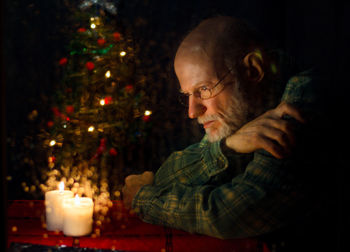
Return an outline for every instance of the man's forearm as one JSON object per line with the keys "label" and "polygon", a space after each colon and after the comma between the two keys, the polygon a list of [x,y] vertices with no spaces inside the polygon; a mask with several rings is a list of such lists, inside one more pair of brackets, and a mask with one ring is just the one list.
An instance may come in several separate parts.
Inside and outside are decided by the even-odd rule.
{"label": "man's forearm", "polygon": [[[155,186],[144,186],[135,197],[133,202],[133,206],[140,215],[143,220],[153,224],[164,225],[194,233],[198,233],[221,238],[229,238],[246,237],[258,235],[274,230],[284,225],[288,215],[293,214],[293,208],[298,206],[298,194],[290,191],[286,192],[281,191],[280,188],[273,191],[266,191],[263,185],[255,181],[257,170],[252,169],[251,173],[236,177],[231,183],[225,184],[219,187],[209,186],[199,186],[193,187],[184,185],[180,183],[175,183],[162,188]],[[265,183],[273,185],[279,178],[270,174],[268,180],[264,174],[261,175]],[[288,205],[282,202],[289,202]]]}

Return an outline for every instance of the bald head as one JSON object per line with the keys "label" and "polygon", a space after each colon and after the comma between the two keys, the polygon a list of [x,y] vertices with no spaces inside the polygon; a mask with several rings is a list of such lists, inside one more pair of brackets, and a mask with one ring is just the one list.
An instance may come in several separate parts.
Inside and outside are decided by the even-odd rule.
{"label": "bald head", "polygon": [[250,51],[261,46],[261,42],[258,38],[255,31],[251,29],[243,22],[232,17],[215,17],[203,21],[187,35],[180,45],[176,54],[175,61],[175,71],[176,69],[176,64],[181,57],[181,60],[191,57],[200,57],[204,60],[210,60],[217,73],[230,69],[234,70],[236,67],[237,61]]}
{"label": "bald head", "polygon": [[[264,68],[264,58],[262,54],[262,44],[256,33],[243,22],[231,17],[218,17],[205,20],[187,35],[178,48],[174,63],[175,71],[179,81],[182,93],[187,96],[189,117],[193,119],[197,118],[199,123],[203,124],[210,141],[215,141],[227,136],[264,110],[265,101],[269,96],[264,93],[267,89],[262,83],[265,75]],[[203,89],[210,92],[210,98],[201,97]]]}

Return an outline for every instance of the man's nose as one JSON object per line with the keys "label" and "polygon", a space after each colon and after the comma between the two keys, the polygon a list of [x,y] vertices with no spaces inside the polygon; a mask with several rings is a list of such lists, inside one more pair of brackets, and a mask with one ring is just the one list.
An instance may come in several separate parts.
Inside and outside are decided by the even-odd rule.
{"label": "man's nose", "polygon": [[194,119],[200,116],[206,111],[206,107],[203,104],[201,99],[196,97],[193,96],[195,95],[191,95],[190,97],[189,95],[189,101],[188,114],[189,118]]}

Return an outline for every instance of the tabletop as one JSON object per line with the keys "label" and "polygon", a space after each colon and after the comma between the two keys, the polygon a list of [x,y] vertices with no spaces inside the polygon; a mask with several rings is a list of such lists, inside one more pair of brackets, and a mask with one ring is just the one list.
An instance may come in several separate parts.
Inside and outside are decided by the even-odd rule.
{"label": "tabletop", "polygon": [[45,224],[45,212],[44,201],[40,200],[15,200],[8,203],[8,247],[13,246],[17,246],[16,251],[21,251],[17,248],[21,244],[30,244],[58,248],[68,247],[77,248],[83,248],[100,249],[110,251],[160,251],[158,252],[215,251],[256,252],[270,252],[264,243],[256,239],[241,239],[223,240],[203,235],[191,234],[183,231],[150,224],[141,221],[136,214],[124,208],[121,201],[113,201],[113,206],[110,207],[106,216],[99,221],[94,222],[93,232],[90,235],[82,237],[69,237],[58,231],[47,231]]}

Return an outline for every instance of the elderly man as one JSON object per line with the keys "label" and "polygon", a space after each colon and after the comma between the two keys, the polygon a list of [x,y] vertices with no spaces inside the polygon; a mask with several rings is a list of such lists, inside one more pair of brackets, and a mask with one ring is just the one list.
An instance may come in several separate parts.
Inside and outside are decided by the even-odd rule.
{"label": "elderly man", "polygon": [[264,44],[245,23],[230,17],[215,17],[201,22],[182,42],[177,51],[174,63],[175,71],[181,86],[181,93],[188,108],[188,116],[202,124],[206,132],[201,142],[190,146],[184,150],[173,153],[154,175],[149,171],[141,175],[131,175],[126,178],[123,194],[125,204],[134,209],[144,221],[221,238],[251,237],[272,232],[297,221],[311,212],[317,197],[312,197],[314,187],[308,180],[316,167],[321,167],[320,163],[309,149],[318,134],[314,127],[321,116],[318,99],[314,97],[315,85],[310,72],[302,72],[293,76],[289,75],[290,66],[283,69],[282,58],[265,49]]}

